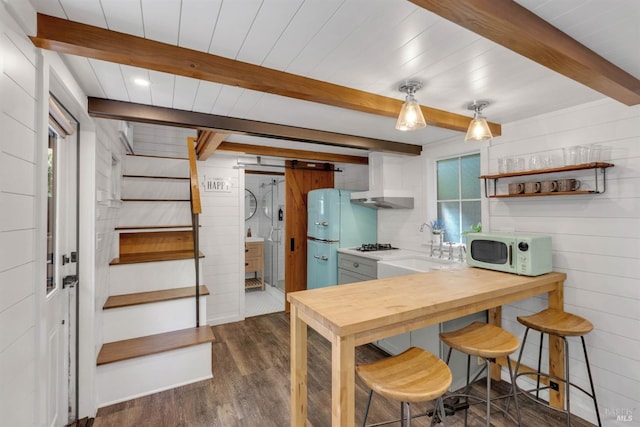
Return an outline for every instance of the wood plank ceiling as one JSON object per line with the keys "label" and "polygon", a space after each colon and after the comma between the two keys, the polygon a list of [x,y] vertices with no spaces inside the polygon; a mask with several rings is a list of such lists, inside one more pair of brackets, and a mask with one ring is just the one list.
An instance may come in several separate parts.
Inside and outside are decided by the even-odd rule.
{"label": "wood plank ceiling", "polygon": [[[219,56],[227,59],[272,69],[291,83],[287,93],[271,94],[265,84],[246,85],[247,76],[232,72],[224,81],[214,82],[149,69],[66,54],[65,59],[88,94],[96,97],[281,124],[419,145],[463,134],[432,126],[417,132],[399,132],[394,129],[395,112],[404,96],[397,91],[398,84],[409,77],[426,83],[416,96],[422,105],[468,117],[466,104],[475,99],[489,99],[493,104],[485,110],[488,118],[497,123],[504,123],[602,98],[602,94],[583,85],[591,84],[588,77],[582,84],[539,65],[462,27],[479,31],[502,21],[491,21],[500,10],[491,10],[499,0],[463,0],[445,3],[476,11],[491,11],[492,16],[484,16],[479,29],[468,24],[470,17],[447,16],[462,26],[457,25],[429,11],[443,2],[415,0],[421,7],[403,0],[289,0],[285,1],[251,0],[214,0],[205,2],[192,0],[167,0],[159,3],[149,0],[124,2],[113,0],[30,0],[36,10],[49,15]],[[626,85],[632,99],[638,94],[636,83],[640,73],[640,59],[638,54],[640,3],[633,0],[546,0],[518,0],[523,6],[562,30],[612,63],[603,69],[586,64],[585,68],[620,76],[615,64],[628,73]],[[348,88],[348,105],[335,102],[325,105],[307,101],[312,97],[288,98],[292,92],[305,93],[309,81],[316,81],[329,86],[317,86],[324,89],[339,86]],[[389,98],[383,117],[371,114],[376,108],[367,101]],[[254,137],[236,137],[236,142],[258,145],[274,145],[273,141]],[[137,87],[133,81],[141,77],[151,81],[150,87]],[[338,149],[345,155],[362,154],[362,150]],[[348,110],[358,103],[366,112]],[[505,44],[485,32],[484,36]],[[603,79],[594,78],[593,87]],[[288,142],[275,143],[285,148]],[[510,8],[518,4],[505,2]]]}

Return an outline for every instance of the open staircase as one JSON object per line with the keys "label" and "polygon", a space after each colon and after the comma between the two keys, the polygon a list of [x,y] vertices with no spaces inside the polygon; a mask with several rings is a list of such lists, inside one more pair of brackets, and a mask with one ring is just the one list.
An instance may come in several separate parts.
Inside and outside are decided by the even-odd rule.
{"label": "open staircase", "polygon": [[200,285],[200,259],[204,256],[198,249],[198,217],[200,206],[193,138],[188,139],[190,159],[128,155],[126,159],[123,177],[123,194],[117,229],[119,236],[119,256],[110,262],[110,295],[103,307],[103,345],[98,355],[96,382],[98,406],[104,406],[212,377],[211,343],[214,339],[211,329],[206,323],[206,297],[209,293],[205,285]]}

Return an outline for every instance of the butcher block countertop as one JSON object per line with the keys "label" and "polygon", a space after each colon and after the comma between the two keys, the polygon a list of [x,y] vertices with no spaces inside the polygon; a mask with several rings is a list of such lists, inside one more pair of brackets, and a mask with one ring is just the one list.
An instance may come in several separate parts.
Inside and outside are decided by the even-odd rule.
{"label": "butcher block countertop", "polygon": [[563,273],[550,273],[535,277],[523,276],[475,268],[465,268],[458,270],[435,271],[355,283],[292,293],[288,294],[288,299],[291,304],[296,305],[304,316],[320,321],[335,335],[347,335],[356,334],[378,327],[435,313],[447,320],[501,305],[513,295],[518,294],[520,299],[524,299],[530,289],[530,296],[553,290],[557,282],[562,282],[567,276]]}
{"label": "butcher block countertop", "polygon": [[[291,426],[300,427],[307,425],[307,326],[312,328],[332,343],[332,427],[353,427],[355,418],[355,346],[484,310],[489,310],[489,322],[497,326],[501,324],[501,306],[537,295],[548,294],[547,304],[549,308],[563,309],[563,283],[567,275],[554,272],[535,277],[521,276],[476,268],[464,268],[457,270],[441,270],[290,293],[286,296],[291,305]],[[564,358],[560,338],[549,335],[549,348],[557,350],[549,352],[550,373],[559,377],[564,375]],[[558,391],[550,391],[550,405],[560,408],[564,407],[564,390],[562,384]],[[500,378],[500,366],[494,365],[491,372],[493,378]]]}

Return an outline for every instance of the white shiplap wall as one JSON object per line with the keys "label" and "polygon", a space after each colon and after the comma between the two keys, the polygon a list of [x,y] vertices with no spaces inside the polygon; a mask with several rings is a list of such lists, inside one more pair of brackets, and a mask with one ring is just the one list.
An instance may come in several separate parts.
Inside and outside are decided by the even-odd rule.
{"label": "white shiplap wall", "polygon": [[205,162],[198,162],[198,175],[201,183],[205,178],[220,178],[229,179],[231,183],[231,191],[227,193],[207,192],[201,188],[202,213],[200,217],[200,249],[205,255],[202,265],[203,283],[208,287],[210,294],[207,298],[207,323],[218,324],[241,320],[244,309],[244,232],[244,170],[233,167],[237,165],[237,154],[225,154],[217,152]]}
{"label": "white shiplap wall", "polygon": [[36,187],[35,182],[38,159],[35,148],[37,139],[36,110],[37,97],[36,90],[37,59],[35,49],[10,17],[4,3],[0,3],[0,127],[0,220],[0,385],[0,417],[2,425],[36,425],[38,415],[35,384],[36,367],[38,360],[36,345],[37,326],[36,301],[44,290],[44,286],[35,280]]}
{"label": "white shiplap wall", "polygon": [[[524,121],[503,125],[503,136],[494,140],[488,151],[489,169],[483,168],[483,172],[497,173],[497,159],[504,156],[523,156],[551,153],[560,162],[562,147],[597,143],[611,147],[610,161],[616,166],[607,170],[607,192],[601,195],[503,199],[492,199],[488,204],[489,217],[482,217],[485,228],[494,231],[503,230],[551,235],[553,243],[553,269],[567,274],[565,285],[565,310],[584,316],[594,324],[594,331],[585,336],[604,425],[629,425],[621,421],[617,424],[614,413],[618,409],[634,410],[640,406],[640,245],[640,107],[628,107],[613,101],[605,100],[543,115]],[[525,329],[515,320],[517,315],[535,312],[546,305],[546,298],[534,298],[503,308],[503,326],[522,337]],[[579,340],[571,340],[571,377],[584,387],[588,382]],[[572,395],[573,413],[593,422],[596,418],[590,401],[578,392]],[[535,367],[536,336],[525,356],[524,363]],[[592,172],[569,174],[592,185]]]}
{"label": "white shiplap wall", "polygon": [[[117,224],[120,207],[120,200],[113,200],[114,195],[112,191],[112,158],[116,158],[123,167],[125,161],[124,146],[120,143],[118,133],[118,121],[95,119],[96,131],[95,176],[96,194],[100,194],[96,201],[96,211],[95,225],[96,235],[95,268],[95,280],[94,289],[95,295],[94,350],[97,355],[103,343],[103,312],[102,308],[109,295],[109,262],[117,256],[117,235],[115,228]],[[121,180],[121,176],[116,176],[116,180]]]}
{"label": "white shiplap wall", "polygon": [[[379,210],[379,240],[391,242],[403,248],[424,249],[425,238],[417,231],[420,223],[435,218],[435,160],[481,151],[482,173],[497,173],[497,159],[506,156],[527,157],[538,154],[550,154],[558,163],[562,162],[562,148],[575,145],[600,144],[611,148],[610,159],[616,166],[607,170],[607,192],[601,195],[483,200],[483,224],[486,231],[511,231],[548,234],[553,238],[553,269],[568,274],[565,286],[565,309],[588,318],[596,328],[586,338],[603,425],[629,425],[621,420],[616,424],[616,411],[637,411],[640,401],[640,270],[640,108],[625,106],[613,101],[605,100],[539,116],[525,121],[503,124],[503,135],[491,142],[473,145],[463,142],[463,136],[425,146],[420,163],[407,162],[402,171],[403,177],[414,177],[415,210]],[[503,308],[503,326],[522,338],[525,330],[515,319],[518,315],[532,313],[546,306],[546,298],[533,298]],[[586,387],[587,375],[579,341],[571,341],[571,374],[578,384]],[[572,411],[582,418],[596,422],[591,400],[576,392],[572,396]],[[535,335],[523,362],[533,367],[537,343]],[[593,187],[592,172],[570,175]]]}

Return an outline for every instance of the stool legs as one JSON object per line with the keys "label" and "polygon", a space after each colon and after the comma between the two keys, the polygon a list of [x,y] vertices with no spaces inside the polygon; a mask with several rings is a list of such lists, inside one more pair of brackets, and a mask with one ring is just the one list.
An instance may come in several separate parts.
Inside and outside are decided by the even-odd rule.
{"label": "stool legs", "polygon": [[[591,394],[581,387],[570,383],[570,367],[569,346],[565,336],[559,336],[563,342],[565,371],[564,378],[559,378],[541,372],[542,347],[543,345],[544,332],[540,332],[540,342],[538,356],[538,368],[536,374],[537,381],[535,390],[536,394],[535,400],[550,408],[551,406],[539,400],[539,390],[546,389],[550,386],[540,387],[540,380],[541,376],[556,379],[564,382],[565,388],[566,419],[567,427],[571,427],[570,419],[571,415],[570,406],[571,402],[570,395],[571,384],[593,399],[594,403],[598,426],[602,426],[601,421],[589,362],[587,352],[584,336],[580,336],[584,354],[590,385]],[[514,386],[516,378],[521,375],[529,375],[534,372],[528,372],[520,373],[521,360],[524,350],[528,333],[530,328],[527,326],[524,336],[513,379]],[[524,392],[530,392],[534,390],[527,390]],[[515,402],[517,406],[517,396]],[[532,398],[526,394],[525,396]]]}
{"label": "stool legs", "polygon": [[[430,426],[433,427],[436,423],[436,419],[439,419],[442,423],[444,427],[447,427],[446,415],[443,398],[441,397],[436,400]],[[412,417],[411,412],[411,406],[410,402],[400,402],[400,419],[401,427],[405,427],[405,420],[406,418],[406,427],[411,427],[411,421]],[[373,395],[373,390],[370,390],[368,396],[362,427],[366,427],[366,424]],[[405,419],[404,413],[405,404],[407,416]]]}
{"label": "stool legs", "polygon": [[368,398],[364,416],[362,427],[365,427],[368,416],[369,411],[373,394],[373,390],[370,390],[368,396]]}
{"label": "stool legs", "polygon": [[[486,426],[490,427],[491,401],[491,373],[490,369],[492,360],[490,359],[484,358],[485,366],[484,370],[487,372],[486,401]],[[516,420],[519,427],[521,424],[521,419],[519,407],[517,400],[517,392],[514,373],[511,366],[511,360],[509,356],[506,357],[511,383],[512,393],[509,399],[513,396],[514,397],[516,412]],[[468,412],[469,392],[471,387],[470,376],[470,370],[471,356],[467,354],[467,362],[466,385],[464,393],[466,406],[465,411],[465,418],[464,425],[467,426],[468,420]],[[446,359],[446,363],[449,364],[451,355],[453,349],[449,348]],[[507,403],[506,407],[503,411],[508,414],[509,403]],[[474,378],[474,381],[478,379],[481,372]]]}
{"label": "stool legs", "polygon": [[[515,380],[516,379],[515,374],[511,366],[511,361],[509,356],[507,356],[507,363],[509,371],[510,379],[511,381],[512,395],[514,399],[514,405],[516,409],[516,413],[518,426],[522,425],[521,424],[521,417],[518,400],[517,399],[517,388]],[[508,399],[505,411],[508,412],[508,404],[509,400]]]}
{"label": "stool legs", "polygon": [[601,426],[601,421],[596,396],[594,385],[591,372],[590,365],[588,357],[587,352],[584,336],[580,336],[581,340],[586,364],[591,389],[592,397],[594,401],[595,410],[598,423],[599,426]]}

